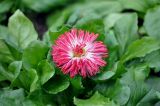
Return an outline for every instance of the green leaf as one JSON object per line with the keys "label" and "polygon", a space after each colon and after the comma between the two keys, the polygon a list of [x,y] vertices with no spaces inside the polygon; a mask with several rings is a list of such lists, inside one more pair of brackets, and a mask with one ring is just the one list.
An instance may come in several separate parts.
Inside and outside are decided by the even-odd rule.
{"label": "green leaf", "polygon": [[158,0],[146,0],[151,7],[152,5],[152,7],[158,4],[160,4],[160,1]]}
{"label": "green leaf", "polygon": [[141,65],[140,65],[130,70],[135,70],[134,73],[135,73],[134,76],[136,81],[141,81],[146,79],[147,76],[148,78],[150,70],[149,69],[147,64],[143,64]]}
{"label": "green leaf", "polygon": [[67,22],[67,24],[73,25],[78,24],[84,24],[89,21],[91,20],[100,19],[102,17],[111,13],[118,12],[122,10],[121,4],[119,2],[115,1],[98,1],[98,4],[97,1],[93,1],[91,2],[87,2],[82,4],[76,5],[74,6],[76,7],[71,10],[75,10],[73,12],[73,14],[71,14]]}
{"label": "green leaf", "polygon": [[50,15],[47,17],[47,24],[49,28],[50,26],[50,30],[54,30],[59,29],[57,28],[65,24],[65,20],[66,21],[73,10],[73,6],[69,6],[71,7],[64,9],[66,10],[60,11],[55,12],[57,13],[54,12]]}
{"label": "green leaf", "polygon": [[[24,101],[23,100],[23,104],[22,102],[23,106],[38,106],[33,102],[31,101],[33,100],[28,100],[28,99]],[[37,105],[40,106],[42,105]]]}
{"label": "green leaf", "polygon": [[160,50],[156,50],[158,51],[154,51],[144,57],[146,63],[147,62],[148,63],[150,68],[155,68],[156,73],[157,72],[160,71]]}
{"label": "green leaf", "polygon": [[149,77],[146,81],[147,85],[152,89],[156,90],[156,91],[160,92],[160,83],[159,85],[160,78],[158,77],[153,76]]}
{"label": "green leaf", "polygon": [[[104,18],[105,31],[107,31],[115,25],[116,21],[120,19],[123,15],[124,14],[117,13],[113,13],[111,14],[110,14]],[[108,35],[108,34],[107,33],[107,35]]]}
{"label": "green leaf", "polygon": [[14,90],[10,89],[4,89],[0,90],[0,105],[5,106],[22,106],[23,103],[23,106],[37,106],[35,105],[34,105],[32,101],[25,98],[25,93],[23,89],[21,88],[19,89]]}
{"label": "green leaf", "polygon": [[137,65],[132,65],[132,67],[128,68],[126,73],[124,73],[122,79],[121,77],[122,82],[122,84],[124,80],[124,84],[130,85],[132,82],[143,82],[148,76],[150,71],[147,64],[142,63]]}
{"label": "green leaf", "polygon": [[94,19],[90,20],[84,23],[77,23],[74,27],[78,28],[79,29],[85,30],[91,32],[93,32],[99,34],[99,35],[98,39],[103,41],[105,37],[104,36],[104,24],[102,19]]}
{"label": "green leaf", "polygon": [[0,5],[1,9],[0,10],[0,14],[4,13],[8,11],[9,11],[9,10],[13,4],[13,1],[11,0],[2,0],[1,2],[0,0]]}
{"label": "green leaf", "polygon": [[49,45],[50,46],[52,45],[59,35],[59,34],[63,34],[62,32],[68,31],[69,29],[70,28],[66,28],[68,27],[64,25],[70,14],[73,10],[72,6],[68,8],[63,11],[59,11],[55,13],[54,11],[53,14],[52,14],[47,18],[47,22],[49,29],[45,34],[43,37],[43,41]]}
{"label": "green leaf", "polygon": [[85,87],[83,85],[83,78],[80,76],[76,76],[73,78],[69,78],[70,82],[70,87],[69,92],[71,92],[71,94],[69,94],[70,96],[71,99],[73,96],[81,95],[80,94],[85,91]]}
{"label": "green leaf", "polygon": [[138,101],[142,101],[141,100],[149,91],[149,90],[146,85],[145,83],[139,82],[134,82],[134,84],[133,82],[131,86],[130,84],[131,94],[130,98],[127,104],[125,105],[130,106],[132,105],[135,106],[140,102]]}
{"label": "green leaf", "polygon": [[56,99],[54,95],[51,95],[44,92],[43,89],[38,89],[34,91],[29,94],[25,102],[22,103],[26,105],[24,106],[58,106],[56,105],[55,104],[54,102],[55,100]]}
{"label": "green leaf", "polygon": [[74,10],[73,14],[71,14],[67,22],[67,24],[72,25],[70,26],[78,25],[82,25],[91,20],[101,19],[100,18],[100,16],[95,12],[94,12],[93,8],[87,8],[87,11],[84,11],[85,6],[83,9],[82,7],[84,6],[81,7],[80,5],[80,8],[75,8],[75,12]]}
{"label": "green leaf", "polygon": [[158,6],[154,8],[148,10],[146,16],[145,14],[144,22],[144,26],[149,36],[154,37],[158,39],[160,39],[160,29],[159,31],[160,23],[160,14],[159,16],[160,12],[160,6]]}
{"label": "green leaf", "polygon": [[47,45],[46,45],[41,41],[37,41],[39,40],[32,42],[24,51],[22,58],[23,64],[26,69],[35,68],[36,70],[38,63],[42,60],[48,58],[46,57],[49,49]]}
{"label": "green leaf", "polygon": [[37,12],[46,12],[51,9],[58,6],[66,4],[67,0],[44,0],[46,1],[42,0],[33,0],[35,1],[31,0],[22,0],[23,3],[29,8]]}
{"label": "green leaf", "polygon": [[69,28],[67,26],[63,26],[58,30],[53,30],[52,32],[52,29],[49,33],[50,41],[52,45],[56,39],[62,34],[67,31],[69,31]]}
{"label": "green leaf", "polygon": [[114,28],[115,34],[120,47],[119,50],[120,55],[122,55],[126,50],[129,44],[130,44],[139,37],[137,35],[138,27],[137,14],[135,13],[131,13],[133,14],[126,14],[121,17],[121,18],[116,21]]}
{"label": "green leaf", "polygon": [[146,12],[147,10],[150,6],[150,4],[146,1],[148,0],[133,0],[135,1],[127,0],[120,0],[121,3],[125,9],[131,9],[141,12]]}
{"label": "green leaf", "polygon": [[139,57],[143,57],[147,54],[159,49],[160,48],[160,44],[159,41],[156,40],[156,39],[149,37],[143,37],[142,39],[138,40],[137,40],[130,45],[129,45],[128,49],[122,57],[121,60],[123,62],[125,62],[134,58]]}
{"label": "green leaf", "polygon": [[94,3],[93,1],[87,3],[89,4],[86,4],[87,9],[92,8],[93,8],[95,12],[97,12],[100,16],[104,16],[110,14],[110,13],[114,13],[122,11],[123,8],[119,1],[105,1],[101,0],[103,1],[98,1],[98,4],[96,0]]}
{"label": "green leaf", "polygon": [[11,63],[10,63],[8,67],[8,69],[4,64],[3,66],[0,62],[0,81],[5,80],[13,81],[19,74],[21,69],[22,63],[21,61],[15,61]]}
{"label": "green leaf", "polygon": [[118,61],[119,55],[118,57],[118,52],[119,48],[118,45],[119,45],[115,36],[114,32],[111,30],[109,30],[108,34],[105,35],[105,39],[104,42],[108,47],[109,54],[107,55],[109,55],[106,61],[107,61],[108,64],[107,65],[104,70],[109,71],[113,71],[111,72],[115,74],[114,75],[113,77],[116,77],[121,76],[119,75],[125,71],[124,68],[123,64],[120,64],[122,63]]}
{"label": "green leaf", "polygon": [[55,71],[53,66],[46,60],[43,60],[38,64],[37,73],[38,74],[41,85],[43,85],[45,83],[54,75]]}
{"label": "green leaf", "polygon": [[129,100],[126,105],[129,106],[131,105],[136,106],[141,99],[149,92],[149,89],[146,83],[144,83],[144,80],[148,77],[149,73],[150,70],[148,69],[147,64],[141,64],[137,65],[133,65],[132,67],[128,68],[126,73],[122,75],[122,78],[120,79],[120,83],[124,85],[129,86],[131,93]]}
{"label": "green leaf", "polygon": [[77,90],[84,89],[82,82],[82,77],[78,76],[77,76],[73,78],[70,78],[71,85]]}
{"label": "green leaf", "polygon": [[0,39],[6,39],[6,37],[10,35],[7,27],[0,25]]}
{"label": "green leaf", "polygon": [[[109,30],[105,36],[105,40],[104,41],[105,44],[107,44],[107,45],[109,49],[113,49],[113,50],[109,50],[109,51],[117,51],[118,50],[118,47],[115,47],[119,45],[115,36],[115,34],[113,30]],[[117,50],[114,50],[114,49],[117,49]]]}
{"label": "green leaf", "polygon": [[74,104],[77,106],[120,106],[116,104],[115,105],[114,101],[112,101],[108,98],[107,98],[97,92],[95,92],[95,94],[90,98],[85,100],[76,98],[74,98]]}
{"label": "green leaf", "polygon": [[159,106],[160,105],[160,101],[156,103],[155,106]]}
{"label": "green leaf", "polygon": [[70,84],[69,79],[64,76],[54,76],[53,78],[49,80],[45,85],[44,83],[44,88],[48,93],[52,94],[56,94],[63,91],[68,88]]}
{"label": "green leaf", "polygon": [[3,65],[0,63],[0,81],[6,80],[12,78],[10,76],[7,72]]}
{"label": "green leaf", "polygon": [[152,89],[137,103],[137,106],[145,106],[143,105],[147,106],[151,106],[156,105],[154,104],[160,100],[159,95],[160,93]]}
{"label": "green leaf", "polygon": [[84,4],[82,4],[82,11],[79,13],[82,14],[87,11],[93,9],[93,11],[94,11],[100,15],[100,16],[104,16],[110,14],[110,13],[114,13],[122,11],[123,8],[122,7],[119,1],[109,1],[111,0],[107,1],[106,0],[104,1],[105,0],[98,1],[98,4],[97,1],[93,1],[93,0],[91,2],[87,2]]}
{"label": "green leaf", "polygon": [[0,105],[3,106],[23,106],[21,104],[25,98],[25,94],[23,89],[20,88],[20,89],[13,90],[7,89],[0,90]]}
{"label": "green leaf", "polygon": [[13,55],[12,57],[12,52],[10,50],[8,46],[4,40],[0,39],[0,62],[5,62],[9,63],[13,61],[14,59]]}
{"label": "green leaf", "polygon": [[122,61],[117,61],[113,66],[111,70],[112,71],[116,74],[112,77],[115,79],[119,77],[126,71],[124,65],[120,62]]}
{"label": "green leaf", "polygon": [[31,92],[38,88],[38,83],[37,85],[38,77],[36,70],[32,69],[28,70],[25,70],[21,71],[19,75],[13,82],[11,86],[14,87],[21,87],[25,89],[30,92]]}
{"label": "green leaf", "polygon": [[115,101],[117,103],[121,105],[125,105],[128,101],[130,97],[130,92],[131,92],[129,87],[126,85],[121,84],[118,79],[117,82],[114,86],[109,88],[106,93],[105,93],[107,97],[109,97]]}
{"label": "green leaf", "polygon": [[9,73],[13,76],[9,79],[12,81],[15,79],[16,79],[20,72],[22,65],[22,61],[16,61],[12,62],[8,67],[8,69]]}
{"label": "green leaf", "polygon": [[115,79],[120,76],[122,75],[120,74],[122,74],[126,71],[123,65],[120,61],[114,62],[116,61],[106,61],[108,62],[112,62],[107,65],[109,66],[106,66],[105,71],[102,72],[91,78],[94,80],[99,81],[105,81],[111,79]]}
{"label": "green leaf", "polygon": [[9,39],[10,41],[10,45],[12,45],[19,50],[22,50],[26,48],[31,42],[36,40],[38,35],[37,34],[31,21],[19,10],[17,10],[9,19],[8,27],[10,32],[11,32],[12,36],[11,35]]}
{"label": "green leaf", "polygon": [[94,80],[103,81],[107,80],[111,78],[115,75],[115,72],[111,71],[105,71],[103,72],[99,74],[98,74],[92,78]]}
{"label": "green leaf", "polygon": [[65,23],[66,17],[69,15],[64,15],[66,14],[62,11],[57,11],[59,12],[54,12],[50,14],[47,18],[47,26],[51,29],[56,29]]}
{"label": "green leaf", "polygon": [[[14,60],[21,60],[22,55],[21,57],[22,53],[15,48],[14,49],[14,45],[12,45],[10,41],[11,41],[10,37],[12,36],[9,31],[7,27],[3,26],[0,25],[0,42],[2,38],[3,39],[9,50],[14,58]],[[8,59],[0,59],[0,60],[4,61],[8,61]],[[2,57],[7,57],[5,56],[4,56]]]}

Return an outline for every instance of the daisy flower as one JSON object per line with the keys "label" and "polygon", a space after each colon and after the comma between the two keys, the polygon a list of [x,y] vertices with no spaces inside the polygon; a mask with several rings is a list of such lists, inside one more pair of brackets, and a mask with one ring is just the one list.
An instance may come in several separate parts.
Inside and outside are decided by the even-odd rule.
{"label": "daisy flower", "polygon": [[98,34],[91,33],[87,31],[74,29],[71,29],[71,30],[59,36],[59,37],[55,42],[55,43],[52,47],[52,54],[53,60],[56,64],[61,70],[64,74],[69,74],[71,78],[72,77],[76,76],[78,74],[84,77],[88,76],[92,76],[99,72],[100,68],[101,67],[106,65],[106,63],[103,59],[107,57],[108,55],[108,51],[106,47],[103,42],[99,41],[95,41],[98,36]]}

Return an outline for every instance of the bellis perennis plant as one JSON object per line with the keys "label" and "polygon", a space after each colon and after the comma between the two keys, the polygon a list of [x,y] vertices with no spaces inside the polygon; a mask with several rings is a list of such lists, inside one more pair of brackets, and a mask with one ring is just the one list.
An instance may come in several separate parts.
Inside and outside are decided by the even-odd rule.
{"label": "bellis perennis plant", "polygon": [[[160,0],[82,0],[56,0],[0,0],[0,106],[160,106]],[[19,7],[19,11],[15,9]]]}
{"label": "bellis perennis plant", "polygon": [[79,74],[84,77],[89,76],[93,76],[101,69],[99,68],[106,65],[106,63],[103,59],[107,57],[108,55],[108,51],[106,47],[103,42],[99,41],[95,41],[98,36],[98,34],[91,33],[87,31],[74,29],[71,29],[71,31],[65,33],[59,36],[59,38],[55,41],[55,45],[52,46],[53,50],[52,51],[53,60],[60,69],[61,67],[61,71],[65,74],[70,74],[70,77],[74,77],[75,75]]}

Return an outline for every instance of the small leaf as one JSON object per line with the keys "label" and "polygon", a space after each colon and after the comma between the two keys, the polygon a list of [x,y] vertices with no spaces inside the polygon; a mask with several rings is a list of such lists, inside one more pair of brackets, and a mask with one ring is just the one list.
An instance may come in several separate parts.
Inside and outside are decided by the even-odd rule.
{"label": "small leaf", "polygon": [[94,19],[90,20],[84,23],[77,23],[74,27],[78,28],[79,29],[85,30],[91,32],[93,32],[99,34],[99,35],[98,39],[103,41],[105,37],[104,36],[104,24],[102,19]]}
{"label": "small leaf", "polygon": [[62,26],[61,29],[52,31],[52,29],[49,33],[49,35],[51,44],[55,43],[54,42],[58,37],[59,36],[65,32],[70,30],[69,29],[67,26]]}
{"label": "small leaf", "polygon": [[79,23],[85,23],[85,22],[93,19],[100,18],[107,15],[111,13],[119,12],[122,11],[123,8],[122,7],[119,1],[98,1],[98,4],[96,0],[92,1],[91,1],[78,5],[74,6],[77,7],[72,9],[73,10],[75,10],[73,14],[71,14],[69,19],[68,20],[67,24],[71,22],[71,23],[75,23],[76,20]]}
{"label": "small leaf", "polygon": [[33,25],[29,19],[19,10],[17,10],[9,19],[8,27],[10,32],[13,35],[9,36],[10,44],[11,45],[15,47],[16,48],[21,51],[22,50],[26,48],[31,42],[37,40],[37,36],[38,36],[35,30]]}
{"label": "small leaf", "polygon": [[10,50],[8,46],[4,40],[0,39],[0,62],[5,62],[9,63],[13,61],[14,59],[13,55],[12,57],[12,52]]}
{"label": "small leaf", "polygon": [[76,90],[84,89],[82,82],[82,77],[78,76],[77,76],[73,78],[70,78],[71,85],[76,89],[78,89]]}
{"label": "small leaf", "polygon": [[153,51],[160,49],[160,45],[159,41],[156,40],[156,39],[149,37],[143,37],[142,39],[138,40],[137,40],[130,45],[129,45],[128,49],[124,55],[122,56],[121,61],[124,62],[125,62],[134,58],[139,57],[143,57],[147,54],[152,52]]}
{"label": "small leaf", "polygon": [[159,16],[160,12],[160,6],[158,6],[154,8],[148,10],[146,16],[145,14],[144,22],[144,26],[149,36],[154,37],[158,39],[160,39],[160,29],[159,31],[160,23],[160,14]]}
{"label": "small leaf", "polygon": [[0,81],[7,80],[9,80],[12,76],[9,74],[7,72],[3,65],[0,63]]}
{"label": "small leaf", "polygon": [[148,106],[153,106],[154,105],[155,106],[155,103],[159,101],[160,99],[158,96],[159,96],[159,92],[156,91],[152,89],[137,103],[137,106],[145,106],[143,105]]}
{"label": "small leaf", "polygon": [[33,0],[35,1],[31,0],[22,0],[21,2],[27,6],[29,8],[37,12],[46,12],[50,10],[55,7],[63,5],[67,3],[67,0],[44,0],[46,1],[42,0]]}
{"label": "small leaf", "polygon": [[149,4],[147,0],[136,0],[132,1],[128,0],[120,0],[120,1],[125,9],[131,9],[141,12],[146,12],[149,7],[150,9],[150,2]]}
{"label": "small leaf", "polygon": [[149,91],[149,90],[146,85],[145,83],[141,82],[134,82],[130,84],[133,84],[131,85],[130,85],[131,93],[130,98],[127,104],[125,105],[129,106],[133,106],[131,105],[136,106],[138,106],[136,105],[140,102],[138,101],[142,101],[141,100]]}
{"label": "small leaf", "polygon": [[54,76],[53,78],[49,80],[45,85],[44,83],[44,88],[48,93],[52,94],[56,94],[63,91],[64,90],[68,88],[70,84],[69,79],[64,76]]}
{"label": "small leaf", "polygon": [[122,61],[117,61],[113,66],[111,70],[112,71],[116,74],[113,76],[113,79],[115,79],[119,77],[125,72],[126,72],[124,65],[120,62]]}
{"label": "small leaf", "polygon": [[74,6],[72,8],[72,6],[68,8],[67,8],[62,11],[53,12],[52,14],[47,17],[47,24],[49,28],[49,30],[55,30],[59,28],[60,26],[64,25],[66,21],[70,15],[72,11]]}
{"label": "small leaf", "polygon": [[116,104],[115,105],[114,101],[112,101],[108,98],[107,98],[97,92],[95,92],[95,94],[90,98],[85,100],[76,98],[74,98],[74,104],[77,106],[120,106]]}
{"label": "small leaf", "polygon": [[16,79],[20,72],[22,65],[22,61],[16,61],[12,62],[8,67],[8,70],[11,75],[12,73],[12,76],[10,80],[13,81],[15,79]]}
{"label": "small leaf", "polygon": [[19,89],[14,90],[6,89],[0,90],[0,105],[3,106],[20,106],[23,104],[20,104],[24,101],[25,97],[25,93],[23,89],[21,88]]}
{"label": "small leaf", "polygon": [[150,68],[155,68],[156,73],[157,72],[160,71],[160,50],[156,50],[158,51],[154,51],[144,57],[146,63],[147,62],[148,63]]}
{"label": "small leaf", "polygon": [[149,69],[147,64],[142,63],[137,65],[132,65],[132,67],[128,68],[127,67],[127,72],[123,74],[123,77],[121,79],[123,84],[123,80],[125,84],[129,85],[133,82],[143,82],[149,75],[150,70]]}
{"label": "small leaf", "polygon": [[0,25],[0,39],[6,39],[7,36],[10,36],[10,34],[7,27]]}
{"label": "small leaf", "polygon": [[[104,43],[107,44],[107,45],[109,49],[112,48],[113,48],[119,45],[116,38],[113,30],[109,30],[107,34],[106,33]],[[117,49],[116,47],[115,49]],[[109,51],[111,51],[110,49]]]}
{"label": "small leaf", "polygon": [[127,69],[127,72],[123,74],[121,79],[119,80],[121,84],[125,85],[129,87],[131,92],[130,95],[129,101],[125,105],[129,106],[130,105],[136,106],[141,99],[149,92],[149,88],[147,86],[145,82],[144,84],[144,80],[148,77],[149,73],[150,70],[148,68],[146,64],[141,64],[133,66],[131,68]]}
{"label": "small leaf", "polygon": [[0,5],[1,9],[0,10],[0,14],[4,13],[8,11],[9,11],[12,6],[14,2],[10,0],[2,0],[4,1],[0,1]]}
{"label": "small leaf", "polygon": [[125,52],[129,44],[130,44],[139,37],[137,35],[138,27],[137,14],[135,13],[131,13],[133,14],[126,14],[121,17],[121,18],[116,21],[114,28],[115,33],[117,40],[119,44],[119,52],[120,56]]}
{"label": "small leaf", "polygon": [[[104,22],[105,27],[105,31],[107,31],[115,25],[116,21],[120,19],[123,15],[124,14],[116,13],[111,13],[113,14],[109,14],[109,15],[105,17]],[[107,35],[108,35],[108,34],[107,33]]]}
{"label": "small leaf", "polygon": [[[75,8],[75,10],[70,16],[67,22],[67,24],[71,25],[72,26],[77,25],[75,26],[80,25],[82,25],[90,21],[91,20],[101,19],[100,18],[100,17],[94,10],[93,12],[93,8],[91,9],[92,8],[87,8],[87,10],[88,11],[84,11],[84,9],[85,7],[86,9],[86,7],[82,6],[81,8],[81,5],[80,8]],[[82,7],[84,7],[83,9]]]}
{"label": "small leaf", "polygon": [[149,87],[150,88],[155,90],[159,92],[160,92],[160,82],[159,84],[160,78],[158,77],[149,77],[146,81],[146,82]]}
{"label": "small leaf", "polygon": [[42,86],[44,83],[45,83],[54,75],[55,71],[53,66],[46,60],[42,60],[38,65],[37,73],[39,77],[39,79],[41,83]]}
{"label": "small leaf", "polygon": [[42,60],[47,58],[46,56],[48,52],[49,49],[48,46],[43,43],[44,42],[39,41],[35,41],[31,43],[24,51],[22,58],[23,64],[24,66],[27,70],[31,68],[35,68],[36,69],[39,62]]}
{"label": "small leaf", "polygon": [[119,104],[121,105],[125,105],[128,101],[130,97],[130,92],[131,92],[129,87],[126,85],[121,84],[118,79],[116,83],[116,84],[108,89],[106,93],[106,96],[109,97],[115,101]]}
{"label": "small leaf", "polygon": [[115,75],[115,72],[111,71],[105,71],[103,72],[99,74],[98,74],[92,78],[93,80],[104,81],[108,79],[109,79]]}
{"label": "small leaf", "polygon": [[10,63],[8,67],[8,68],[4,66],[6,65],[2,65],[0,62],[0,81],[4,80],[8,80],[12,82],[19,74],[21,69],[22,63],[21,61],[15,61],[11,63]]}
{"label": "small leaf", "polygon": [[13,87],[21,87],[29,91],[30,92],[31,92],[38,88],[37,82],[38,80],[38,76],[36,72],[36,70],[32,69],[28,70],[24,70],[20,72],[19,76],[15,79],[11,85]]}
{"label": "small leaf", "polygon": [[42,89],[38,89],[34,91],[29,94],[26,99],[26,100],[22,103],[26,105],[23,106],[56,106],[54,102],[57,98],[55,98],[55,95],[51,95],[43,91],[45,90]]}

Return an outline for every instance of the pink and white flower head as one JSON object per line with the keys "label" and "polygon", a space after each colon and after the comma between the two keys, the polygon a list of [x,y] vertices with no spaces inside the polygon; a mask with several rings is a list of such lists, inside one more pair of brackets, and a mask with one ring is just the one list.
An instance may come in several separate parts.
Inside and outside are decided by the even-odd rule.
{"label": "pink and white flower head", "polygon": [[102,59],[108,56],[108,51],[105,45],[100,41],[95,41],[98,36],[98,34],[90,33],[86,31],[74,29],[71,29],[71,31],[65,33],[59,36],[59,38],[55,41],[55,45],[52,46],[52,52],[53,60],[60,69],[61,67],[61,71],[65,74],[70,74],[70,77],[74,77],[75,75],[79,74],[84,77],[88,76],[92,76],[96,74],[99,70],[99,68],[106,65],[106,62]]}

